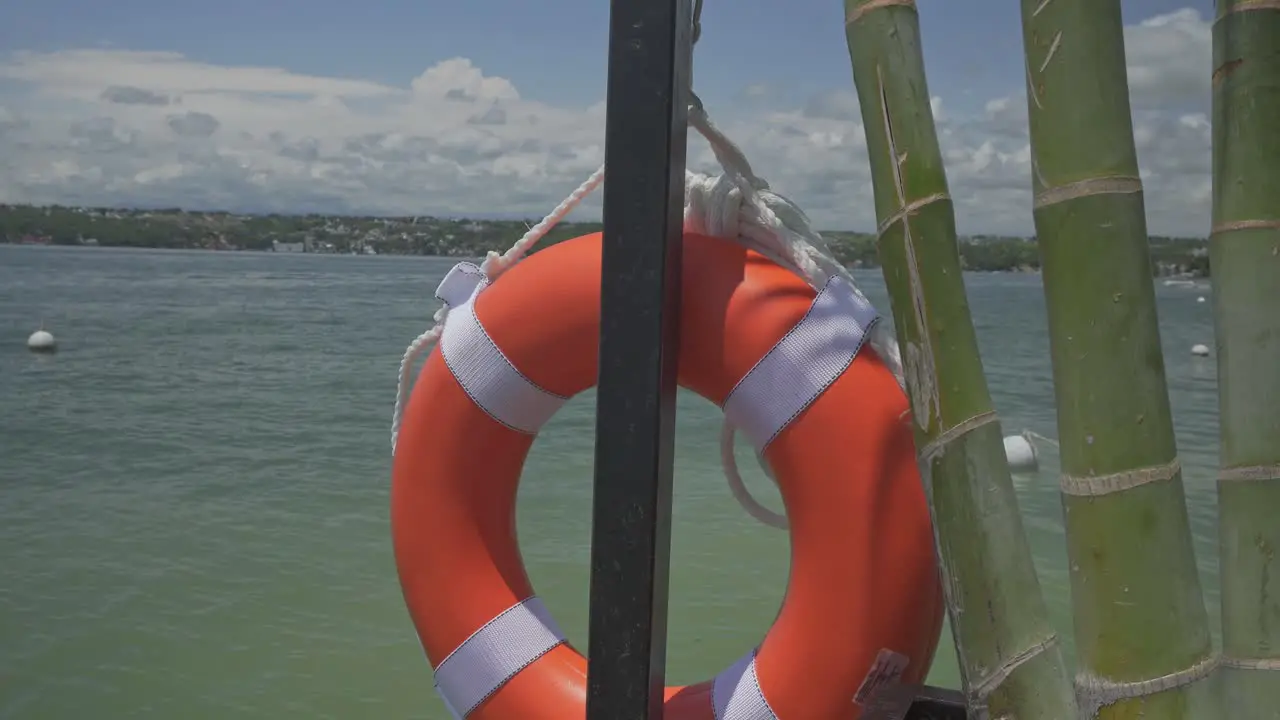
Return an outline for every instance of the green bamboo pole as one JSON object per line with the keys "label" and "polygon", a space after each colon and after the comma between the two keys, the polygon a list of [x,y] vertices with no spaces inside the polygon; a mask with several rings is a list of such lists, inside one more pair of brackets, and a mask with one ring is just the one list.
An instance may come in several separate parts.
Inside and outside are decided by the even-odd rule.
{"label": "green bamboo pole", "polygon": [[953,212],[929,101],[914,0],[845,0],[847,40],[868,143],[879,230],[879,250],[908,381],[922,475],[933,513],[935,536],[965,691],[974,717],[1064,720],[1075,716],[1073,698],[1056,636],[1050,624],[1024,531],[1003,445],[1001,428],[991,403],[961,275]]}
{"label": "green bamboo pole", "polygon": [[1150,265],[1143,196],[1132,133],[1120,0],[1022,0],[1036,224],[1047,304],[1061,449],[1062,487],[1078,657],[1077,693],[1082,717],[1186,719],[1220,717],[1202,680],[1214,670],[1210,633],[1195,560],[1170,412]]}
{"label": "green bamboo pole", "polygon": [[1218,362],[1221,473],[1219,477],[1220,549],[1222,595],[1224,716],[1236,720],[1280,720],[1280,514],[1280,5],[1246,0],[1219,0],[1214,33],[1213,117],[1214,186],[1211,261]]}

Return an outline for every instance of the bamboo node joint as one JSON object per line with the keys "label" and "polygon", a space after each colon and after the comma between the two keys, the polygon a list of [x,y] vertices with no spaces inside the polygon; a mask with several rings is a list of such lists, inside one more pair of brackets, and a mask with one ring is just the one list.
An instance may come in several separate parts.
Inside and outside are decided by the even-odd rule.
{"label": "bamboo node joint", "polygon": [[998,421],[998,417],[993,409],[973,416],[945,430],[919,450],[919,457],[922,462],[930,462],[943,453],[949,444],[979,427]]}
{"label": "bamboo node joint", "polygon": [[1228,6],[1216,20],[1221,20],[1232,14],[1254,11],[1269,10],[1280,10],[1280,0],[1240,0],[1240,1]]}
{"label": "bamboo node joint", "polygon": [[886,232],[894,225],[900,221],[905,222],[909,217],[917,214],[926,207],[934,203],[950,200],[949,193],[935,193],[908,203],[883,221],[877,229],[877,240],[881,239]]}
{"label": "bamboo node joint", "polygon": [[1037,194],[1034,199],[1034,209],[1040,209],[1087,196],[1107,194],[1129,194],[1142,192],[1142,183],[1139,177],[1114,176],[1087,179],[1046,189]]}
{"label": "bamboo node joint", "polygon": [[1216,225],[1212,228],[1210,233],[1211,237],[1229,233],[1250,230],[1280,230],[1280,220],[1256,219],[1240,220],[1223,222]]}
{"label": "bamboo node joint", "polygon": [[1280,671],[1280,658],[1240,658],[1224,657],[1219,661],[1223,667],[1241,670],[1268,671]]}
{"label": "bamboo node joint", "polygon": [[1275,480],[1280,480],[1280,465],[1261,465],[1255,466],[1223,468],[1219,471],[1218,482],[1236,482],[1240,481],[1253,482]]}
{"label": "bamboo node joint", "polygon": [[914,10],[916,6],[915,0],[869,0],[869,1],[858,5],[850,10],[846,16],[846,26],[854,24],[864,16],[869,13],[876,10],[895,6],[906,7]]}
{"label": "bamboo node joint", "polygon": [[970,687],[969,694],[969,702],[972,707],[980,707],[985,705],[988,697],[1019,668],[1057,644],[1058,638],[1056,633],[1050,635],[1043,640],[1027,648],[1005,661],[988,676]]}

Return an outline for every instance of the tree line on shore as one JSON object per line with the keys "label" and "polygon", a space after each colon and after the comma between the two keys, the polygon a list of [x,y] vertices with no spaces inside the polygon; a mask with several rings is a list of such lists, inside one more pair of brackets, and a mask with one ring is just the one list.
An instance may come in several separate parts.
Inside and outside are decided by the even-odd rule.
{"label": "tree line on shore", "polygon": [[[379,254],[476,257],[492,249],[502,250],[526,231],[533,221],[414,217],[394,218],[305,215],[247,215],[225,212],[196,212],[177,209],[133,210],[52,206],[0,205],[0,242],[177,249],[242,250],[271,250],[285,244],[290,248],[316,252],[350,253],[371,250]],[[1041,262],[1034,238],[999,236],[974,236],[960,239],[959,250],[963,267],[972,271],[1037,271]],[[1151,237],[1153,274],[1209,276],[1206,239]],[[833,256],[850,267],[878,268],[878,253],[874,234],[837,231],[823,233]],[[565,222],[555,228],[542,244],[547,245],[600,230],[600,223]]]}

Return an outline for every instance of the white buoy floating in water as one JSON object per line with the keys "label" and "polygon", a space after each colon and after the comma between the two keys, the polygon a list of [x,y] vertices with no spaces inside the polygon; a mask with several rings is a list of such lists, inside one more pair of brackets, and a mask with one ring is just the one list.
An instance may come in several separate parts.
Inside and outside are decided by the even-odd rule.
{"label": "white buoy floating in water", "polygon": [[40,329],[32,334],[28,339],[27,343],[28,349],[34,352],[46,353],[55,352],[57,347],[55,337],[49,332],[43,329]]}
{"label": "white buoy floating in water", "polygon": [[1194,356],[1203,357],[1209,356],[1210,352],[1209,348],[1203,344],[1196,344],[1191,348],[1191,352]]}
{"label": "white buoy floating in water", "polygon": [[1003,437],[1004,447],[1010,471],[1014,473],[1033,473],[1038,471],[1038,455],[1035,447],[1027,433]]}
{"label": "white buoy floating in water", "polygon": [[1197,301],[1198,303],[1202,303],[1206,302],[1206,298],[1203,296],[1198,296]]}

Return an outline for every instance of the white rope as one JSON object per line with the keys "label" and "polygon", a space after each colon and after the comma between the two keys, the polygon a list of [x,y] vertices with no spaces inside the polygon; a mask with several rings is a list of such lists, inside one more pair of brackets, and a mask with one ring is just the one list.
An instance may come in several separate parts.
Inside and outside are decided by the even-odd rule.
{"label": "white rope", "polygon": [[[754,174],[744,153],[711,122],[699,98],[695,95],[689,113],[689,124],[704,136],[725,173],[716,177],[686,172],[685,230],[717,236],[736,238],[749,248],[794,271],[816,290],[821,288],[832,275],[842,276],[862,296],[847,269],[831,255],[826,244],[803,211],[788,199],[771,191],[765,181]],[[731,492],[746,512],[762,523],[782,530],[790,527],[785,516],[765,508],[748,491],[738,469],[733,447],[734,429],[725,418],[721,435],[722,468]],[[873,325],[868,341],[892,372],[901,387],[906,390],[898,344],[886,322]],[[762,459],[758,458],[762,467],[769,473]]]}
{"label": "white rope", "polygon": [[[743,152],[711,122],[699,98],[694,94],[687,122],[706,139],[725,173],[715,176],[686,171],[684,221],[684,231],[739,240],[744,246],[792,270],[817,291],[834,275],[842,276],[860,297],[864,299],[846,268],[831,255],[825,242],[802,210],[791,201],[769,189],[768,183],[754,174]],[[504,254],[489,252],[481,267],[492,282],[522,259],[562,218],[603,182],[605,170],[602,166]],[[734,454],[734,427],[725,419],[720,444],[722,466],[730,491],[746,512],[763,524],[782,529],[789,527],[785,515],[769,510],[751,496],[739,472]],[[409,377],[417,357],[439,341],[449,311],[444,306],[434,315],[434,326],[414,339],[403,356],[392,423],[392,448],[394,452],[410,387]],[[888,323],[880,322],[874,325],[867,340],[891,371],[901,387],[905,388],[900,351]],[[757,459],[770,479],[775,479],[761,457]]]}
{"label": "white rope", "polygon": [[1023,429],[1019,434],[1030,443],[1033,441],[1041,441],[1049,444],[1055,447],[1059,447],[1058,441],[1052,438],[1040,434],[1028,429]]}
{"label": "white rope", "polygon": [[[863,297],[847,269],[832,256],[825,242],[802,210],[788,199],[771,191],[767,183],[755,175],[741,150],[711,122],[696,94],[689,112],[689,125],[697,129],[708,141],[725,174],[714,178],[686,171],[686,230],[737,239],[751,249],[795,271],[815,290],[821,289],[832,275],[840,275]],[[877,323],[868,340],[905,390],[901,358],[896,340],[887,323]],[[703,218],[701,227],[696,223]]]}
{"label": "white rope", "polygon": [[[735,499],[746,512],[761,523],[779,529],[789,529],[789,524],[787,517],[764,506],[749,492],[738,470],[734,449],[734,437],[736,428],[726,420],[722,425],[720,449],[722,467],[731,493]],[[776,478],[762,457],[757,456],[757,461],[768,477],[776,484]]]}
{"label": "white rope", "polygon": [[[480,267],[490,282],[494,281],[523,258],[536,244],[586,197],[603,182],[605,168],[601,166],[542,220],[530,229],[503,254],[492,251],[488,252]],[[448,314],[448,306],[443,306],[433,315],[434,326],[414,339],[404,353],[399,371],[396,402],[393,411],[391,438],[392,450],[394,454],[411,385],[409,380],[413,365],[420,354],[434,346],[440,339]]]}

